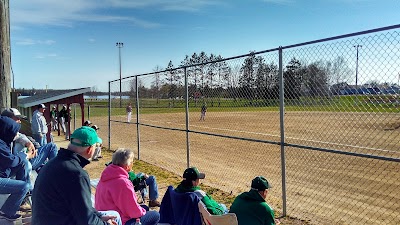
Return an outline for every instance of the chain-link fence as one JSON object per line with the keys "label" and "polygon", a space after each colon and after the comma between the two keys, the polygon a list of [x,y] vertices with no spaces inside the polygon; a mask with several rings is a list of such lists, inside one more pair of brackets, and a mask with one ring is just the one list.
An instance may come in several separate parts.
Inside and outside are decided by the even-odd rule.
{"label": "chain-link fence", "polygon": [[[126,147],[137,149],[139,158],[180,175],[187,166],[196,166],[207,174],[204,183],[234,194],[249,190],[251,179],[258,175],[264,175],[274,186],[266,199],[280,215],[288,215],[307,220],[315,224],[400,224],[400,80],[400,25],[278,48],[225,59],[221,57],[202,53],[186,57],[181,63],[179,68],[168,67],[164,70],[125,78],[109,82],[110,104],[110,137],[109,148]],[[132,120],[128,122],[127,111],[128,104],[132,104]]]}

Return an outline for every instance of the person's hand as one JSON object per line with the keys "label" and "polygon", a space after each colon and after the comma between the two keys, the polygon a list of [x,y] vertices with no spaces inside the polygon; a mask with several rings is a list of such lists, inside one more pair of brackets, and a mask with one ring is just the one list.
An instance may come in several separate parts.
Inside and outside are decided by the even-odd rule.
{"label": "person's hand", "polygon": [[28,150],[28,152],[35,151],[35,147],[33,143],[29,141],[30,142],[27,142],[25,146]]}
{"label": "person's hand", "polygon": [[280,224],[280,220],[276,219],[275,220],[275,224],[278,225]]}
{"label": "person's hand", "polygon": [[149,175],[147,174],[143,174],[143,177],[146,179],[150,178],[149,177]]}
{"label": "person's hand", "polygon": [[116,221],[114,220],[118,217],[114,216],[108,215],[105,215],[101,216],[101,218],[102,220],[107,222],[109,224],[113,225],[117,225]]}
{"label": "person's hand", "polygon": [[116,221],[110,219],[111,220],[109,220],[106,222],[112,225],[118,225]]}
{"label": "person's hand", "polygon": [[27,158],[30,159],[34,158],[35,156],[36,158],[37,150],[33,149],[34,150],[27,150],[29,151],[25,154],[27,154]]}

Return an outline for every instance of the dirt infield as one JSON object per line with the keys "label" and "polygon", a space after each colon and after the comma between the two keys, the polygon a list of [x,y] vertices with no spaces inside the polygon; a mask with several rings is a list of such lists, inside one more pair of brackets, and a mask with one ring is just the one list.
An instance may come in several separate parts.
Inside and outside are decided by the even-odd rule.
{"label": "dirt infield", "polygon": [[[365,158],[290,147],[285,147],[285,178],[287,214],[318,224],[400,224],[400,163],[369,158]],[[383,114],[314,112],[287,112],[285,116],[285,139],[287,143],[333,149],[342,151],[374,155],[391,158],[400,158],[400,129],[387,129],[400,123],[400,114]],[[274,186],[270,192],[269,201],[279,214],[282,213],[282,178],[281,147],[277,145],[189,133],[190,157],[190,164],[199,168],[207,174],[204,183],[235,194],[248,190],[250,180],[257,175],[266,176]],[[241,112],[217,113],[209,112],[205,122],[198,121],[199,113],[190,113],[190,130],[245,138],[280,142],[279,117],[278,112]],[[161,129],[140,125],[140,158],[180,175],[187,165],[186,132]],[[112,122],[111,131],[111,148],[124,147],[137,148],[136,124]],[[181,129],[185,129],[185,113],[168,113],[166,114],[146,114],[140,115],[141,124]],[[101,127],[100,133],[107,146],[107,118],[89,118]],[[112,120],[126,121],[123,116],[113,116]]]}

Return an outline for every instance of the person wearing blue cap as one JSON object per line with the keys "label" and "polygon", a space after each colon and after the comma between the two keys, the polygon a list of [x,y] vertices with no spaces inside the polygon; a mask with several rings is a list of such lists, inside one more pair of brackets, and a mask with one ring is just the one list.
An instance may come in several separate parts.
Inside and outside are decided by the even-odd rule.
{"label": "person wearing blue cap", "polygon": [[90,179],[88,173],[82,168],[91,162],[89,161],[93,156],[96,144],[100,141],[96,131],[92,127],[83,126],[74,131],[70,138],[70,142],[67,149],[60,148],[58,155],[43,166],[35,183],[35,187],[32,194],[32,225],[61,225],[80,224],[103,225],[111,224],[114,225],[122,225],[119,213],[115,211],[107,211],[99,212],[92,207]]}
{"label": "person wearing blue cap", "polygon": [[269,189],[273,186],[262,176],[257,176],[252,180],[251,187],[250,191],[241,194],[237,196],[231,206],[230,211],[231,213],[235,213],[237,217],[239,225],[269,225],[280,224],[280,221],[275,218],[273,209],[267,204],[265,200],[267,196]]}

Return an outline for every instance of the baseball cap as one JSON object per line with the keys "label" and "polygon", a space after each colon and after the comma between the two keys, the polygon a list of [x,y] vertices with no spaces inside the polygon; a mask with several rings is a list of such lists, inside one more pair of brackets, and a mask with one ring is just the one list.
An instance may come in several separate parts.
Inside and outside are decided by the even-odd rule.
{"label": "baseball cap", "polygon": [[188,180],[204,179],[205,178],[205,174],[204,173],[200,173],[198,169],[195,167],[190,167],[192,168],[188,168],[184,171],[183,178],[184,178]]}
{"label": "baseball cap", "polygon": [[[98,136],[96,131],[92,128],[87,126],[83,126],[75,130],[71,136],[71,144],[78,146],[87,147],[91,146],[97,143],[101,143],[102,141]],[[74,142],[74,139],[76,139],[80,140],[80,143]]]}
{"label": "baseball cap", "polygon": [[45,108],[47,107],[43,104],[39,104],[38,107],[39,109],[44,108]]}
{"label": "baseball cap", "polygon": [[3,116],[5,116],[11,118],[16,117],[20,119],[27,119],[27,117],[22,115],[21,114],[18,109],[14,108],[7,108],[0,114]]}
{"label": "baseball cap", "polygon": [[99,130],[100,129],[97,125],[94,125],[90,127],[93,128],[95,130]]}
{"label": "baseball cap", "polygon": [[251,184],[251,188],[259,191],[263,191],[272,187],[267,180],[267,179],[262,176],[258,176],[253,179]]}
{"label": "baseball cap", "polygon": [[88,120],[84,122],[84,126],[88,126],[92,124],[90,120]]}

